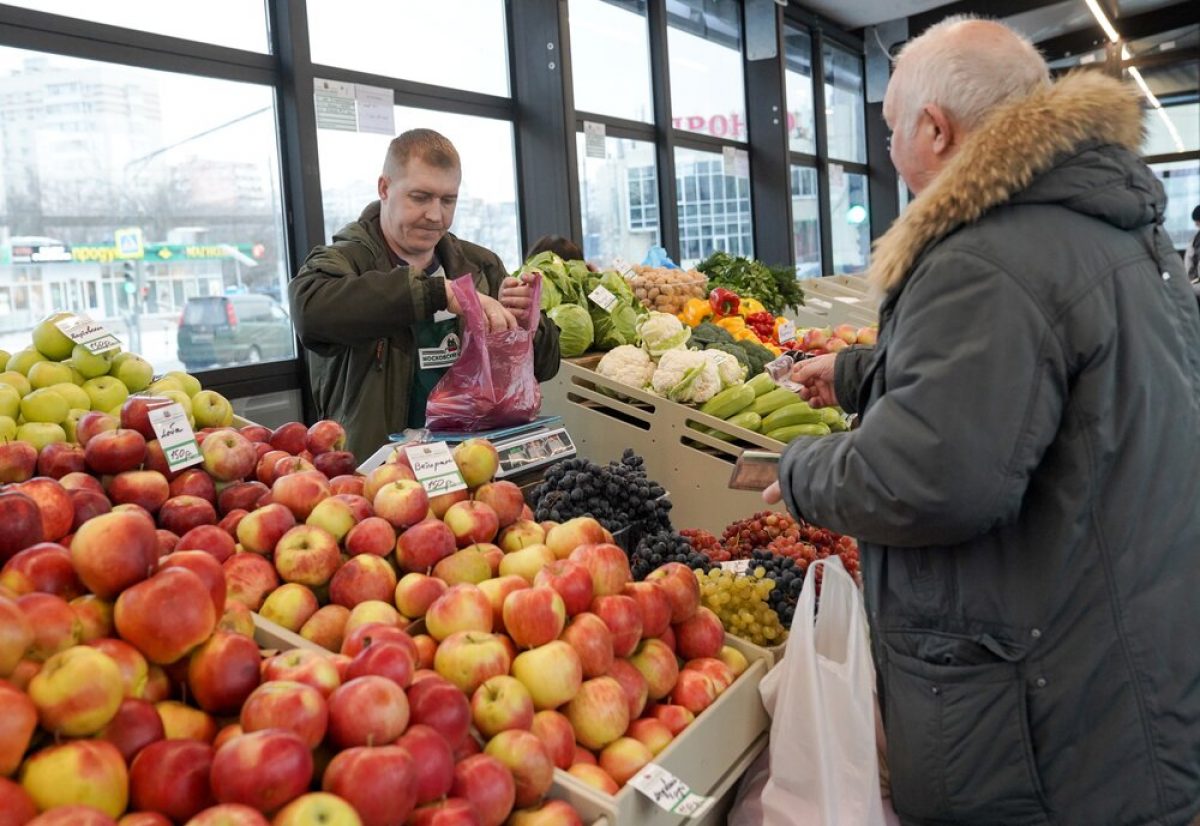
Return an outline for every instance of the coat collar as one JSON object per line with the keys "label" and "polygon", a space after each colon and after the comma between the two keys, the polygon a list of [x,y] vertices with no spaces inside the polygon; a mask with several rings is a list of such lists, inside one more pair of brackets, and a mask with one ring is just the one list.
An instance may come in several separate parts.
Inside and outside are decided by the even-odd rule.
{"label": "coat collar", "polygon": [[1095,71],[1077,71],[1021,100],[999,106],[967,139],[956,155],[922,194],[913,201],[875,245],[868,274],[871,285],[879,294],[893,291],[904,282],[923,251],[961,226],[976,222],[986,211],[1010,201],[1038,176],[1053,168],[1061,156],[1088,142],[1122,145],[1136,151],[1143,136],[1142,115],[1138,94],[1131,86]]}

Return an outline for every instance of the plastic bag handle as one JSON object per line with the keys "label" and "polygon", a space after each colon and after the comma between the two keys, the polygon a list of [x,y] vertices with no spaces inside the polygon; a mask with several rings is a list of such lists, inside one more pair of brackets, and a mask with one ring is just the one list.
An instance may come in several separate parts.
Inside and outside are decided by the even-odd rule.
{"label": "plastic bag handle", "polygon": [[451,280],[451,287],[460,305],[464,326],[481,336],[487,332],[486,325],[486,318],[474,286],[473,275],[466,274]]}

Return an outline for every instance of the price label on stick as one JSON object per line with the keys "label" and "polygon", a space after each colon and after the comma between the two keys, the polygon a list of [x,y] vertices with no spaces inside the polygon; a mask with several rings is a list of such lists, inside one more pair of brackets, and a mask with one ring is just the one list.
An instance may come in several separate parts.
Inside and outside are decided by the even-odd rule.
{"label": "price label on stick", "polygon": [[120,341],[102,325],[84,315],[70,315],[55,322],[56,327],[75,343],[84,346],[91,354],[100,353],[120,347]]}
{"label": "price label on stick", "polygon": [[732,560],[719,563],[721,569],[729,571],[736,575],[745,574],[749,569],[751,560],[747,559],[741,559],[737,560]]}
{"label": "price label on stick", "polygon": [[707,812],[713,799],[693,793],[687,784],[657,764],[649,763],[627,782],[661,808],[674,814],[689,817],[697,817]]}
{"label": "price label on stick", "polygon": [[151,426],[162,447],[169,469],[175,471],[201,463],[203,458],[192,428],[183,407],[178,402],[167,404],[151,409],[148,415]]}
{"label": "price label on stick", "polygon": [[796,339],[796,328],[794,322],[789,320],[780,325],[778,332],[779,342],[783,344],[791,342]]}
{"label": "price label on stick", "polygon": [[405,450],[417,480],[431,497],[466,489],[466,485],[448,446],[444,441],[408,446]]}
{"label": "price label on stick", "polygon": [[590,300],[599,306],[606,312],[610,313],[618,302],[618,297],[602,285],[598,285],[588,296]]}

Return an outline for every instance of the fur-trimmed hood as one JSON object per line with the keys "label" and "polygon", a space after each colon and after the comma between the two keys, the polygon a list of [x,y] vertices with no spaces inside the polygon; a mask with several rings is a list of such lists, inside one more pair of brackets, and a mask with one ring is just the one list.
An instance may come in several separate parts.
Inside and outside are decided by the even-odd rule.
{"label": "fur-trimmed hood", "polygon": [[974,223],[990,209],[1015,200],[1070,153],[1088,145],[1115,144],[1136,152],[1143,138],[1142,112],[1137,91],[1128,85],[1095,71],[1078,71],[1022,100],[999,107],[971,134],[948,165],[875,244],[868,278],[877,292],[884,293],[904,282],[922,251],[963,225]]}

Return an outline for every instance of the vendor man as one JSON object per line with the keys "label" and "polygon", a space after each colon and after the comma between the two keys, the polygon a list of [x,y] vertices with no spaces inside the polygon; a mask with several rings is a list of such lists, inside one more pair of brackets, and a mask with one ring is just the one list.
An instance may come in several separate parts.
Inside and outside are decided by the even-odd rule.
{"label": "vendor man", "polygon": [[[531,287],[508,276],[498,255],[450,234],[461,178],[460,156],[448,139],[431,129],[413,129],[391,141],[378,182],[379,200],[368,205],[358,219],[335,233],[332,244],[315,247],[288,288],[295,328],[308,353],[312,391],[319,416],[341,422],[348,432],[347,449],[363,460],[395,433],[425,424],[426,398],[460,351],[460,308],[450,289],[450,279],[471,274],[492,331],[513,329],[532,311]],[[534,373],[540,382],[555,376],[559,365],[558,328],[541,318],[534,343]]]}

